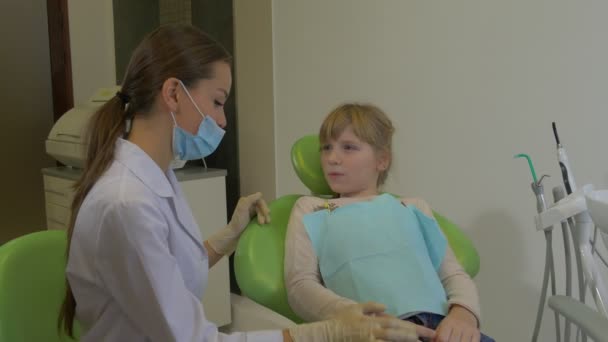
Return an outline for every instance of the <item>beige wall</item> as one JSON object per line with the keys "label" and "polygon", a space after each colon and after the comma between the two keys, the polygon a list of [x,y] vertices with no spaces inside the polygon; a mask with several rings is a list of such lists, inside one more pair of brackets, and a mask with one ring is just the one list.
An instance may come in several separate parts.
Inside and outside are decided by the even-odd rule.
{"label": "beige wall", "polygon": [[[270,126],[274,126],[277,195],[306,192],[293,172],[288,158],[291,145],[299,136],[316,132],[325,114],[342,101],[370,101],[387,110],[397,127],[394,168],[388,182],[390,191],[425,198],[437,209],[461,225],[472,238],[482,256],[481,272],[476,279],[481,294],[484,330],[500,341],[521,341],[530,339],[539,296],[544,259],[544,236],[533,228],[535,205],[529,185],[531,178],[525,162],[511,158],[522,151],[531,155],[539,173],[552,174],[546,185],[548,198],[552,187],[560,183],[550,122],[556,120],[580,184],[592,182],[601,188],[608,185],[608,156],[603,151],[608,144],[608,105],[605,91],[608,87],[608,47],[605,43],[607,2],[583,2],[527,0],[503,1],[452,1],[274,0],[271,9],[259,8],[245,17],[237,16],[237,23],[272,15],[273,54],[255,40],[246,42],[259,48],[241,52],[236,58],[252,63],[247,69],[237,64],[237,78],[243,73],[253,73],[256,66],[251,60],[273,61],[274,109],[270,105],[258,110],[259,98],[253,95],[262,89],[265,99],[270,88],[265,82],[270,76],[262,74],[262,81],[239,85],[239,98],[251,96],[250,106],[239,103],[240,119],[250,109],[256,125],[250,127],[270,141]],[[252,151],[272,161],[272,149],[253,146],[254,132],[241,136],[241,159],[253,158],[241,165],[243,178],[247,177],[246,164],[255,165]],[[559,282],[563,279],[563,255],[560,234],[556,234],[555,245]],[[554,341],[552,317],[544,317],[541,340]],[[264,188],[264,177],[252,178],[246,183],[253,189]],[[269,110],[274,110],[275,122],[270,122]],[[247,32],[252,40],[258,32]]]}
{"label": "beige wall", "polygon": [[[29,232],[46,228],[44,204],[44,195],[41,172],[41,168],[55,165],[53,159],[45,154],[44,143],[53,123],[52,95],[46,3],[38,1],[22,1],[11,0],[1,2],[0,9],[3,25],[0,35],[5,47],[0,55],[0,66],[3,77],[1,93],[4,112],[0,117],[0,147],[4,159],[1,181],[3,195],[0,199],[0,243]],[[74,96],[76,104],[86,101],[97,88],[115,84],[114,47],[112,12],[112,1],[80,1],[70,0],[68,3]]]}
{"label": "beige wall", "polygon": [[30,0],[10,0],[0,2],[0,21],[2,25],[0,32],[0,40],[3,46],[0,56],[0,72],[3,80],[0,84],[0,101],[2,108],[0,118],[0,152],[3,161],[0,173],[0,185],[2,192],[0,199],[0,244],[20,235],[45,228],[44,205],[44,196],[41,169],[53,164],[53,160],[44,153],[44,141],[51,127],[53,118],[48,34],[46,2]]}
{"label": "beige wall", "polygon": [[238,117],[239,160],[241,193],[245,194],[261,191],[268,200],[276,197],[275,122],[272,35],[272,0],[238,0],[233,2],[234,10],[235,58],[236,102]]}
{"label": "beige wall", "polygon": [[98,88],[116,85],[115,47],[114,42],[113,9],[112,0],[68,0],[68,7],[72,69],[74,104],[78,105],[87,101]]}

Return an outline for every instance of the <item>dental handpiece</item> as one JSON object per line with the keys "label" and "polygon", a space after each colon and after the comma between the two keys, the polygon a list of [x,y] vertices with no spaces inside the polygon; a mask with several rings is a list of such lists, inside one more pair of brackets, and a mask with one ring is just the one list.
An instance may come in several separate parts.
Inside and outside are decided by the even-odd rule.
{"label": "dental handpiece", "polygon": [[557,155],[560,168],[567,195],[571,193],[576,190],[576,186],[572,172],[565,149],[561,143],[558,135],[556,126],[555,122],[552,122],[553,131],[557,146]]}

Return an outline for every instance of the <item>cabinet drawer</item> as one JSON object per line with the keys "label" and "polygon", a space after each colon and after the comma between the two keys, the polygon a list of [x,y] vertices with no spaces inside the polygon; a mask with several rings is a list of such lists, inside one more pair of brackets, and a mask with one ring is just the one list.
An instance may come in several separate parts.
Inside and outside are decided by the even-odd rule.
{"label": "cabinet drawer", "polygon": [[46,213],[47,221],[51,220],[60,224],[69,225],[70,211],[68,208],[64,207],[51,203],[46,203]]}
{"label": "cabinet drawer", "polygon": [[52,230],[67,230],[68,226],[68,224],[64,224],[51,219],[47,219],[47,229]]}
{"label": "cabinet drawer", "polygon": [[50,176],[44,175],[44,181],[45,197],[46,203],[50,203],[58,205],[63,207],[70,208],[73,199],[74,193],[73,187],[74,181],[59,178]]}
{"label": "cabinet drawer", "polygon": [[70,208],[72,203],[73,197],[73,193],[68,193],[50,190],[45,190],[45,199],[46,203],[49,203],[57,205],[68,208]]}
{"label": "cabinet drawer", "polygon": [[71,180],[45,175],[43,177],[44,183],[44,187],[45,191],[53,192],[68,193],[72,193],[75,182]]}

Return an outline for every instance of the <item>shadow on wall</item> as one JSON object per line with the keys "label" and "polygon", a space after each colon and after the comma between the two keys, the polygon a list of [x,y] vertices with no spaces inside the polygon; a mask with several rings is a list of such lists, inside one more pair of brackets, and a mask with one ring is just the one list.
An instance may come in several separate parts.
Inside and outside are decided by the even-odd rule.
{"label": "shadow on wall", "polygon": [[[540,294],[540,289],[533,286],[521,276],[522,269],[529,268],[525,253],[523,234],[516,220],[503,209],[496,209],[484,212],[473,221],[469,231],[480,256],[480,272],[476,279],[481,300],[482,312],[482,331],[498,340],[506,338],[513,340],[528,340],[532,335],[537,307]],[[504,317],[500,312],[520,312],[527,314],[517,317]],[[543,319],[543,326],[548,325],[549,316],[545,315]],[[540,273],[538,281],[540,282],[543,273]],[[508,302],[504,298],[514,298]]]}

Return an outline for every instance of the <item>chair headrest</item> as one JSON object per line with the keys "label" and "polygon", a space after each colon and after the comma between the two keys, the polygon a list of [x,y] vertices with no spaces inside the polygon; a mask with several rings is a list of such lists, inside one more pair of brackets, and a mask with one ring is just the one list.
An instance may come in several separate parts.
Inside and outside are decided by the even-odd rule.
{"label": "chair headrest", "polygon": [[318,135],[306,135],[295,142],[291,150],[291,159],[294,170],[301,181],[314,195],[329,196],[334,194],[327,183],[322,170],[320,156],[320,144]]}

